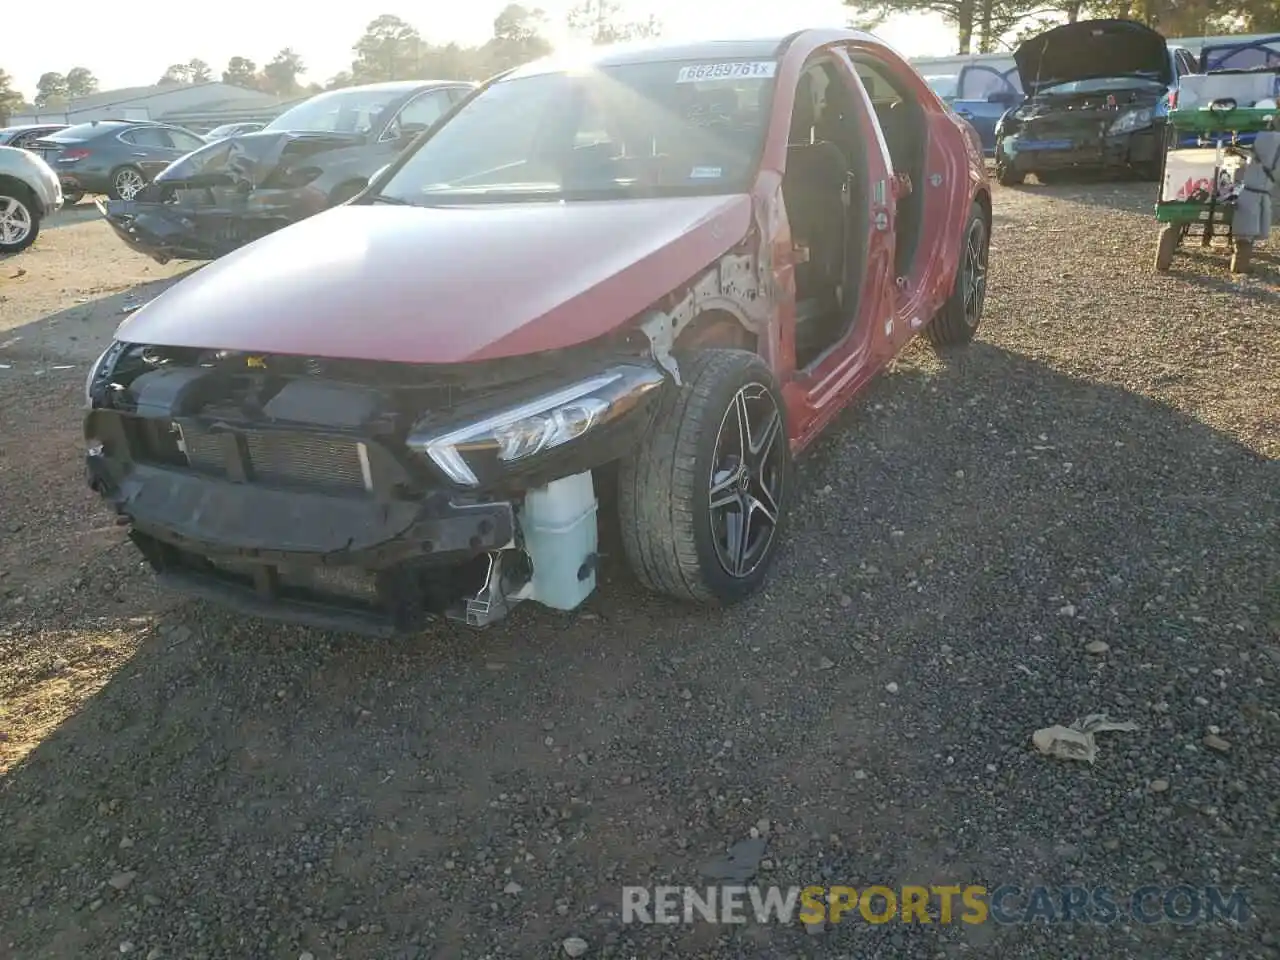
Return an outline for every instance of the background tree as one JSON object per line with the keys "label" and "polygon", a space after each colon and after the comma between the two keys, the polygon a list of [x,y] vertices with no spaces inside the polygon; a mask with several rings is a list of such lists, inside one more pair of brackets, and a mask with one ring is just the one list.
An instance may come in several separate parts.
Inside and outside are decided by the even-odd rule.
{"label": "background tree", "polygon": [[23,95],[14,88],[12,77],[0,68],[0,125],[6,125],[13,114],[20,109],[24,101]]}
{"label": "background tree", "polygon": [[285,47],[262,69],[262,85],[265,90],[278,96],[287,96],[295,93],[299,90],[298,76],[306,72],[302,57],[290,48]]}
{"label": "background tree", "polygon": [[99,87],[98,80],[91,71],[83,67],[73,67],[66,75],[66,81],[67,95],[70,100],[91,95],[98,92]]}
{"label": "background tree", "polygon": [[34,102],[35,106],[43,108],[65,104],[67,97],[67,80],[63,74],[55,72],[47,72],[42,74],[37,83],[37,92]]}
{"label": "background tree", "polygon": [[222,72],[222,82],[248,89],[256,89],[258,84],[256,64],[250,59],[238,56],[232,56],[228,62],[227,68]]}
{"label": "background tree", "polygon": [[491,75],[548,55],[553,47],[544,34],[547,25],[545,12],[539,8],[527,8],[517,3],[510,3],[500,12],[493,22],[493,37],[484,47],[486,73]]}
{"label": "background tree", "polygon": [[188,77],[188,82],[193,83],[207,83],[213,81],[213,76],[212,71],[208,63],[198,58],[193,58],[187,63]]}
{"label": "background tree", "polygon": [[353,85],[355,81],[349,71],[340,71],[328,80],[324,85],[324,90],[332,90],[339,89]]}
{"label": "background tree", "polygon": [[171,64],[165,71],[157,82],[160,85],[165,86],[185,84],[190,83],[190,67],[186,64]]}
{"label": "background tree", "polygon": [[352,49],[355,56],[351,72],[356,83],[364,83],[414,78],[418,74],[423,44],[419,32],[400,18],[392,15],[381,15],[369,23],[364,34]]}
{"label": "background tree", "polygon": [[209,64],[198,58],[194,58],[186,63],[170,65],[157,83],[161,85],[208,83],[214,78]]}
{"label": "background tree", "polygon": [[621,4],[615,0],[582,0],[579,4],[570,9],[567,16],[567,26],[571,32],[590,39],[592,44],[601,45],[643,38],[660,36],[662,31],[661,23],[651,15],[647,20],[637,21],[628,20]]}

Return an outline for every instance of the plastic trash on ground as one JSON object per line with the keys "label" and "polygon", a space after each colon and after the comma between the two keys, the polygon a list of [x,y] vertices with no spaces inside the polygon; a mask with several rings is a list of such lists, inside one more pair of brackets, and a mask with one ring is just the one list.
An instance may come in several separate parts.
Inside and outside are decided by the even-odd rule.
{"label": "plastic trash on ground", "polygon": [[1033,735],[1033,744],[1040,753],[1062,759],[1081,760],[1091,764],[1095,762],[1098,750],[1094,734],[1102,732],[1130,732],[1138,729],[1137,723],[1129,721],[1110,721],[1106,714],[1091,714],[1083,718],[1078,719],[1068,726],[1055,725],[1037,730]]}

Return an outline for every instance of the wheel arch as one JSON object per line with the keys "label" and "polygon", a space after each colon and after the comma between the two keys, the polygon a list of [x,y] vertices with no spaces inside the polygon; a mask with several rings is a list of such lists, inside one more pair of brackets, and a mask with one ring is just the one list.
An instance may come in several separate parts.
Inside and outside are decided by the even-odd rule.
{"label": "wheel arch", "polygon": [[758,354],[758,336],[737,313],[721,307],[713,307],[699,311],[689,324],[681,331],[674,344],[674,352],[685,353],[709,348],[742,349]]}
{"label": "wheel arch", "polygon": [[0,174],[0,192],[12,191],[11,195],[15,195],[25,203],[30,204],[33,208],[33,213],[39,216],[44,216],[46,212],[36,191],[22,179],[8,174]]}

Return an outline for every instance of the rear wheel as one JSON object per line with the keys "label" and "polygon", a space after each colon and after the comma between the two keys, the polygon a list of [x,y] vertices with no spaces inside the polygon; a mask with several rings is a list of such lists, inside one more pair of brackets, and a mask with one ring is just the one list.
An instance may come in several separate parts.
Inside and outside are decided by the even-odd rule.
{"label": "rear wheel", "polygon": [[20,252],[33,244],[39,234],[40,220],[36,204],[29,190],[20,184],[0,183],[0,253],[11,254]]}
{"label": "rear wheel", "polygon": [[990,239],[990,233],[985,210],[980,204],[974,202],[963,236],[963,247],[951,295],[926,328],[926,336],[936,349],[965,345],[972,340],[981,321],[985,300]]}
{"label": "rear wheel", "polygon": [[1019,172],[1001,157],[997,156],[996,165],[996,181],[1003,186],[1016,186],[1025,183],[1025,173]]}
{"label": "rear wheel", "polygon": [[115,200],[132,200],[146,185],[146,179],[138,168],[131,166],[124,166],[112,172],[108,195]]}
{"label": "rear wheel", "polygon": [[784,403],[771,371],[761,358],[749,351],[716,349],[699,353],[681,363],[682,386],[667,388],[654,422],[635,453],[620,464],[618,479],[618,513],[625,552],[636,578],[649,589],[680,599],[718,605],[732,604],[752,594],[764,580],[784,528],[789,496],[791,464]]}

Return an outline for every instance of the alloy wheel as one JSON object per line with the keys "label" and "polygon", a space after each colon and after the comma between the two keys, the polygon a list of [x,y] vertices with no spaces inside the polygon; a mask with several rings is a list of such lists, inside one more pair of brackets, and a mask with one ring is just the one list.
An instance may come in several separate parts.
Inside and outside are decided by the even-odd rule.
{"label": "alloy wheel", "polygon": [[981,320],[987,284],[988,250],[986,239],[986,228],[983,220],[975,219],[966,237],[964,268],[964,315],[966,324],[972,328]]}
{"label": "alloy wheel", "polygon": [[30,211],[24,203],[15,197],[7,196],[0,196],[0,244],[15,246],[22,243],[31,233],[33,221]]}
{"label": "alloy wheel", "polygon": [[131,169],[126,169],[118,172],[115,179],[115,190],[122,200],[132,200],[141,189],[145,186],[145,182],[139,173]]}
{"label": "alloy wheel", "polygon": [[712,537],[718,561],[727,574],[738,579],[746,578],[759,568],[769,553],[778,524],[785,473],[786,451],[782,416],[772,393],[763,384],[752,382],[739,388],[725,412],[716,439],[709,485],[709,515]]}

